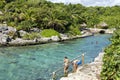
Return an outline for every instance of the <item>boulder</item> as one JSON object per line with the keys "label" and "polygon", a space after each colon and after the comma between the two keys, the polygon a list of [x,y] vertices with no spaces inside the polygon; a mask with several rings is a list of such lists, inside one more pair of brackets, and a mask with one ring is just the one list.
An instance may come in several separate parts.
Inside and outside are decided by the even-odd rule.
{"label": "boulder", "polygon": [[57,36],[52,36],[51,39],[53,41],[59,41],[61,39]]}
{"label": "boulder", "polygon": [[97,25],[98,26],[99,26],[103,29],[108,29],[108,24],[104,22],[102,22]]}
{"label": "boulder", "polygon": [[21,37],[22,37],[27,34],[27,32],[22,30],[20,30],[19,33]]}
{"label": "boulder", "polygon": [[11,42],[12,39],[7,35],[5,34],[1,34],[0,37],[0,43],[3,44],[1,43],[6,43]]}
{"label": "boulder", "polygon": [[68,40],[69,39],[68,35],[64,34],[60,34],[61,41],[62,40]]}
{"label": "boulder", "polygon": [[38,40],[37,38],[38,42],[42,43],[46,43],[52,40],[51,39],[50,37],[46,38],[48,37],[43,37],[39,39]]}
{"label": "boulder", "polygon": [[38,32],[42,31],[38,28],[33,28],[29,30],[32,32]]}
{"label": "boulder", "polygon": [[8,28],[6,24],[0,24],[0,32],[8,30]]}
{"label": "boulder", "polygon": [[2,36],[0,43],[6,43],[6,41],[7,37],[5,35],[3,38]]}
{"label": "boulder", "polygon": [[3,31],[2,29],[2,33],[10,36],[13,36],[16,31],[16,28],[15,28],[8,26],[6,27],[4,27]]}
{"label": "boulder", "polygon": [[99,53],[99,54],[94,60],[94,62],[102,62],[102,58],[104,54],[104,52],[103,52]]}
{"label": "boulder", "polygon": [[8,25],[8,30],[11,31],[16,32],[16,28],[9,26]]}
{"label": "boulder", "polygon": [[117,29],[112,28],[114,29],[106,29],[105,33],[112,33]]}

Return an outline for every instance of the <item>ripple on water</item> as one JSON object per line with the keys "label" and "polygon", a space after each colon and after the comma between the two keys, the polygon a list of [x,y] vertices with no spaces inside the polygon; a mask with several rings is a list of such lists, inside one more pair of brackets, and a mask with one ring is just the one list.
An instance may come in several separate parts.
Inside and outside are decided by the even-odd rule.
{"label": "ripple on water", "polygon": [[[31,46],[16,47],[12,47],[0,48],[0,80],[6,80],[7,77],[7,80],[49,80],[51,76],[51,74],[54,70],[58,69],[58,68],[63,66],[63,60],[64,56],[68,56],[71,60],[72,59],[77,56],[85,52],[86,53],[85,58],[85,63],[91,62],[98,54],[98,53],[103,50],[101,49],[111,43],[110,42],[108,39],[109,38],[112,36],[107,34],[105,35],[98,35],[85,38],[81,39],[77,39],[69,41],[51,43],[39,45]],[[58,73],[63,73],[63,71],[62,71]],[[62,75],[57,74],[60,76]]]}

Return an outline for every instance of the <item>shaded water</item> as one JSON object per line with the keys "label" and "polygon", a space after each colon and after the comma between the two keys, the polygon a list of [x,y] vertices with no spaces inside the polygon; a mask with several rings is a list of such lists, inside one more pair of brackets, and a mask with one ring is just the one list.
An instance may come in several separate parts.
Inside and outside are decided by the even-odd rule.
{"label": "shaded water", "polygon": [[0,80],[50,80],[51,74],[53,71],[57,69],[63,65],[63,60],[64,56],[66,56],[70,59],[72,59],[83,53],[86,53],[85,58],[85,63],[88,63],[94,60],[94,59],[98,54],[98,53],[102,51],[102,47],[103,48],[109,44],[110,44],[110,41],[107,39],[111,37],[111,35],[107,34],[103,35],[98,35],[85,38],[72,40],[70,41],[58,42],[45,44],[32,46],[12,47],[8,47],[0,48]]}

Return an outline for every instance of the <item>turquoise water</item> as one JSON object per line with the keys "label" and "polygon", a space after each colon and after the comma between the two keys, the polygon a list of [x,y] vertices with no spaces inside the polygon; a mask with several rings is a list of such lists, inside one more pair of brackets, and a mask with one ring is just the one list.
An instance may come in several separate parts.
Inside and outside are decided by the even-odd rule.
{"label": "turquoise water", "polygon": [[110,44],[110,41],[107,39],[111,37],[111,35],[107,34],[104,35],[97,35],[85,38],[72,40],[70,41],[58,42],[45,44],[32,46],[13,47],[6,47],[0,48],[0,80],[50,80],[51,74],[51,73],[57,69],[62,66],[63,62],[64,55],[65,56],[66,56],[70,59],[72,59],[83,53],[86,53],[85,58],[85,63],[88,63],[94,60],[94,58],[99,54],[97,53],[101,52],[104,47]]}

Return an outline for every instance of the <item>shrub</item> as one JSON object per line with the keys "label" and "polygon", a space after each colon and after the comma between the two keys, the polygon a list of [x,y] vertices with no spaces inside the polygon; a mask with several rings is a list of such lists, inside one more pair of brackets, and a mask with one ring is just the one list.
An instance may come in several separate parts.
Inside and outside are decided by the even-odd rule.
{"label": "shrub", "polygon": [[112,44],[105,49],[105,54],[103,58],[103,63],[101,75],[101,80],[120,80],[120,30],[116,30],[118,31],[115,31],[111,40],[112,42]]}
{"label": "shrub", "polygon": [[79,28],[77,27],[70,26],[70,28],[68,32],[69,33],[71,34],[69,35],[80,35],[81,34]]}
{"label": "shrub", "polygon": [[30,21],[23,21],[18,25],[17,30],[21,30],[21,29],[29,32],[32,27],[37,25],[38,24],[31,22],[33,21],[28,20]]}
{"label": "shrub", "polygon": [[23,36],[23,39],[30,40],[32,40],[36,38],[40,38],[40,36],[41,38],[40,33],[38,33],[32,32],[34,33],[26,34]]}
{"label": "shrub", "polygon": [[3,0],[1,0],[0,3],[0,9],[2,9],[5,5],[5,1]]}
{"label": "shrub", "polygon": [[41,32],[41,36],[44,37],[48,37],[55,36],[59,36],[59,33],[56,31],[52,29],[45,29]]}

